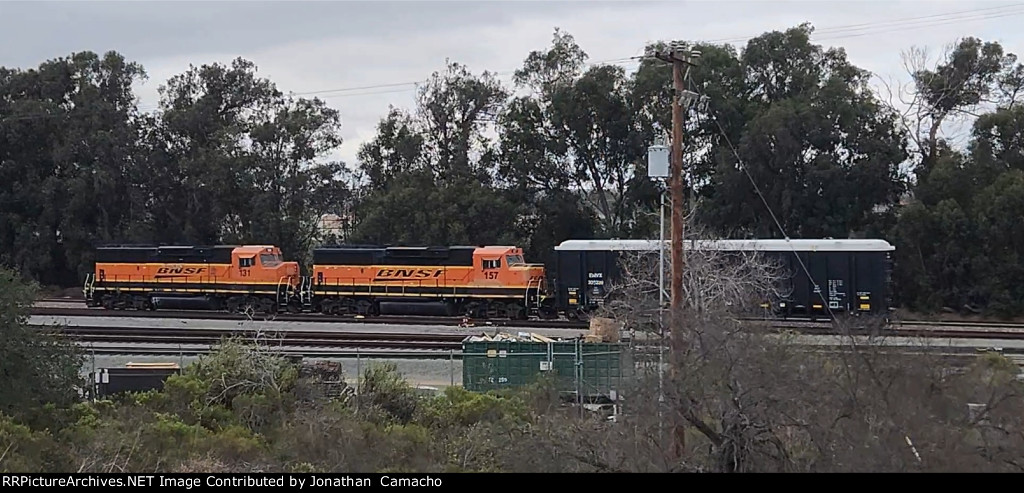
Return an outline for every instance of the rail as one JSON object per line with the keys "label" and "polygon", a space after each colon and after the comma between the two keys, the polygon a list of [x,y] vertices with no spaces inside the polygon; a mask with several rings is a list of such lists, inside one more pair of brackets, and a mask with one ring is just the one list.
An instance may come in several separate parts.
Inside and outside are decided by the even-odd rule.
{"label": "rail", "polygon": [[[33,307],[30,311],[30,315],[44,316],[166,319],[199,320],[239,320],[338,323],[382,324],[391,325],[423,325],[456,326],[463,324],[463,317],[390,316],[380,316],[361,318],[357,315],[342,316],[310,313],[304,314],[254,314],[251,318],[247,315],[216,311],[184,310],[142,311],[136,310],[118,311],[99,308],[71,308]],[[586,323],[556,320],[551,321],[537,320],[492,320],[475,322],[474,326],[518,328],[551,328],[582,329],[590,326]]]}
{"label": "rail", "polygon": [[[899,320],[884,327],[886,334],[908,334],[923,331],[946,337],[955,337],[956,331],[960,330],[972,337],[985,337],[980,331],[994,331],[1016,337],[1016,331],[1024,332],[1024,323],[992,321],[915,320]],[[82,307],[32,307],[30,315],[126,318],[239,320],[250,319],[246,315],[204,310],[144,311],[119,311]],[[401,325],[460,325],[464,319],[460,317],[413,316],[381,316],[362,318],[356,315],[341,316],[307,313],[299,314],[254,315],[253,320],[331,323],[355,323]],[[476,326],[519,328],[550,328],[583,329],[590,327],[588,322],[561,320],[530,320],[522,321],[502,320],[478,321]],[[799,318],[779,319],[747,318],[740,320],[769,323],[776,328],[791,330],[812,330],[822,333],[834,332],[835,326],[831,321]],[[82,299],[66,298],[45,298],[37,301],[52,303],[83,303]]]}
{"label": "rail", "polygon": [[260,342],[265,345],[316,348],[367,348],[384,349],[461,350],[461,343],[467,334],[378,333],[322,331],[261,331],[237,329],[135,327],[115,326],[84,326],[74,325],[62,326],[34,325],[35,330],[70,338],[78,342],[134,344],[217,344],[228,338],[238,338]]}

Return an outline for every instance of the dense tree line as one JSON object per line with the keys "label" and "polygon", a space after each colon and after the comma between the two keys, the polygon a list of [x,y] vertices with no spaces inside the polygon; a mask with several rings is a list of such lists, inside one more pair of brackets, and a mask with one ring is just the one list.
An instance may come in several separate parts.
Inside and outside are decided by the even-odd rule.
{"label": "dense tree line", "polygon": [[[27,70],[0,69],[0,252],[0,261],[45,284],[77,285],[89,268],[91,245],[114,242],[264,242],[280,244],[291,257],[300,257],[324,239],[315,226],[322,213],[335,213],[348,218],[347,241],[422,244],[513,243],[524,246],[533,260],[548,261],[552,245],[571,237],[656,237],[662,183],[646,178],[646,148],[670,129],[671,71],[664,63],[646,58],[632,74],[616,64],[587,64],[588,56],[567,32],[556,31],[549,47],[529,53],[508,88],[489,73],[476,74],[454,61],[421,86],[414,109],[392,109],[379,123],[375,138],[360,148],[356,163],[323,162],[338,147],[341,116],[322,101],[286,96],[245,60],[190,68],[161,86],[159,108],[148,114],[139,110],[130,85],[145,76],[143,68],[115,54],[80,53]],[[704,55],[687,82],[702,98],[687,111],[685,153],[688,204],[696,220],[724,237],[883,237],[895,242],[898,301],[915,310],[962,309],[1005,315],[1024,314],[1024,234],[1024,166],[1019,147],[1024,112],[1017,103],[1024,81],[1024,68],[998,44],[964,38],[932,65],[910,55],[912,85],[898,92],[904,103],[872,89],[871,74],[851,64],[843,50],[811,43],[812,27],[805,25],[752,38],[741,51],[725,45],[697,45]],[[945,140],[944,127],[973,114],[973,131],[966,147]]]}
{"label": "dense tree line", "polygon": [[78,285],[90,268],[92,246],[103,243],[244,242],[277,244],[291,252],[305,251],[315,236],[317,218],[345,197],[338,163],[319,164],[313,160],[339,146],[340,115],[321,101],[287,97],[269,81],[257,77],[252,63],[237,59],[231,66],[211,65],[192,68],[161,85],[159,109],[153,114],[140,113],[131,85],[145,76],[143,68],[115,54],[80,53],[27,70],[0,69],[0,183],[0,261],[43,283],[70,286]]}

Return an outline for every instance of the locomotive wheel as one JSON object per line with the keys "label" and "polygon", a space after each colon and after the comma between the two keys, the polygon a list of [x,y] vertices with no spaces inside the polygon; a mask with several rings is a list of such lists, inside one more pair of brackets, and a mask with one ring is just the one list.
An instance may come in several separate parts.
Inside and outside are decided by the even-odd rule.
{"label": "locomotive wheel", "polygon": [[528,318],[527,316],[526,307],[513,303],[508,304],[509,318],[512,320],[524,320]]}
{"label": "locomotive wheel", "polygon": [[322,314],[329,315],[334,314],[334,309],[336,305],[336,301],[329,299],[320,301],[319,310]]}
{"label": "locomotive wheel", "polygon": [[248,296],[243,306],[243,309],[246,314],[252,315],[259,312],[261,304],[261,299],[254,296]]}
{"label": "locomotive wheel", "polygon": [[491,309],[490,305],[485,302],[471,302],[467,306],[465,315],[471,318],[480,319],[485,319],[492,318]]}
{"label": "locomotive wheel", "polygon": [[115,305],[117,308],[122,310],[127,309],[133,305],[133,299],[131,295],[127,294],[123,294],[118,297]]}
{"label": "locomotive wheel", "polygon": [[232,297],[227,300],[226,305],[227,310],[231,313],[240,313],[241,309],[242,299],[239,297]]}
{"label": "locomotive wheel", "polygon": [[259,311],[265,314],[273,314],[277,312],[277,308],[274,301],[268,298],[260,298],[258,302]]}
{"label": "locomotive wheel", "polygon": [[591,313],[590,313],[586,311],[580,311],[579,313],[578,320],[585,322],[590,320],[592,317]]}
{"label": "locomotive wheel", "polygon": [[358,310],[358,305],[355,301],[350,298],[341,298],[335,301],[335,305],[334,314],[339,315],[343,315],[353,313]]}
{"label": "locomotive wheel", "polygon": [[370,301],[364,300],[359,300],[356,305],[356,313],[364,316],[371,315],[373,305]]}
{"label": "locomotive wheel", "polygon": [[134,296],[133,301],[133,308],[137,310],[145,310],[150,303],[148,298],[143,296]]}

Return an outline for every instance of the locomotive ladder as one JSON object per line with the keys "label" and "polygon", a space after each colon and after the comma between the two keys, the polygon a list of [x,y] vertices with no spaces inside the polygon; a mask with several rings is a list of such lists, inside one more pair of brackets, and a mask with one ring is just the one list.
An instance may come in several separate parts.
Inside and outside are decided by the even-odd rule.
{"label": "locomotive ladder", "polygon": [[[526,290],[526,295],[524,299],[524,305],[528,314],[531,309],[530,304],[530,290],[533,284],[533,280],[532,278],[528,280],[528,284]],[[535,308],[539,313],[540,307],[540,290],[542,282],[542,278],[537,278],[537,294],[535,297]]]}
{"label": "locomotive ladder", "polygon": [[312,305],[312,300],[313,278],[310,276],[300,276],[300,283],[299,292],[300,302],[303,307],[308,307]]}
{"label": "locomotive ladder", "polygon": [[91,300],[95,292],[95,286],[94,288],[95,281],[93,273],[89,273],[86,277],[83,287],[83,293],[85,301]]}

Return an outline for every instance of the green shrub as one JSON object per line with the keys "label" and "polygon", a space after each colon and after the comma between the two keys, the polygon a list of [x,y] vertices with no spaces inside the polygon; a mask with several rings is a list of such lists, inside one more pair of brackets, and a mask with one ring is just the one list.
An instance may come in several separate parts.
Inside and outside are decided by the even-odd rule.
{"label": "green shrub", "polygon": [[15,422],[13,418],[0,414],[0,473],[21,473],[45,471],[69,471],[71,466],[71,457],[63,453],[64,449],[58,445],[48,433],[32,430],[26,426]]}

